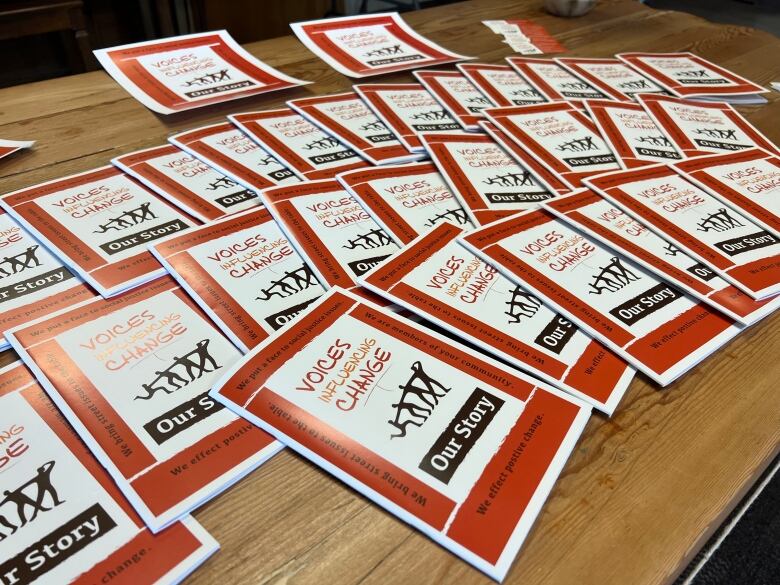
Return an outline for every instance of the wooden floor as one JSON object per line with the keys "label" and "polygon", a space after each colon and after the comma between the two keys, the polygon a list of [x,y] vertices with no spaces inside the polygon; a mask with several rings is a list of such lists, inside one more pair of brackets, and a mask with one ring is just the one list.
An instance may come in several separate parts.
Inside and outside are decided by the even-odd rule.
{"label": "wooden floor", "polygon": [[[673,386],[661,390],[641,377],[634,382],[612,419],[594,415],[506,581],[517,584],[638,585],[669,582],[676,576],[775,455],[780,443],[780,314],[746,332]],[[267,583],[370,584],[451,582],[460,584],[488,582],[480,573],[295,455],[284,451],[244,481],[194,514],[222,545],[222,550],[189,579],[190,584]],[[0,182],[3,192],[103,165],[119,154],[162,143],[168,134],[219,120],[229,113],[274,107],[291,98],[346,90],[351,81],[334,72],[290,36],[248,45],[251,52],[289,75],[317,82],[307,87],[170,117],[157,117],[132,99],[102,71],[0,90],[0,138],[38,140],[35,148],[0,162]],[[780,78],[780,41],[771,35],[745,28],[717,25],[680,13],[653,11],[632,0],[601,0],[589,16],[567,20],[545,15],[534,0],[480,0],[404,14],[412,27],[452,50],[498,64],[510,51],[480,20],[510,17],[530,18],[545,26],[577,56],[607,57],[619,51],[693,51],[764,85]],[[739,109],[770,138],[780,144],[780,104],[774,91],[768,105]],[[411,74],[405,72],[384,79],[411,81]],[[4,364],[15,357],[8,351],[0,357]]]}

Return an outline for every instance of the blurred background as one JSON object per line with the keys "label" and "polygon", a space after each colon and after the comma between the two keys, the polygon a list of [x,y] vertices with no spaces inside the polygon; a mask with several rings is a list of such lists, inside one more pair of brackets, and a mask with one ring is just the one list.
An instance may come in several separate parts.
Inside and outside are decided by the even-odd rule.
{"label": "blurred background", "polygon": [[[0,0],[0,55],[11,55],[0,72],[0,87],[14,85],[97,69],[91,50],[146,40],[226,28],[240,44],[289,34],[289,22],[360,13],[393,10],[403,11],[450,3],[455,0],[114,0]],[[780,0],[644,0],[648,6],[689,12],[715,21],[762,28],[780,35]]]}

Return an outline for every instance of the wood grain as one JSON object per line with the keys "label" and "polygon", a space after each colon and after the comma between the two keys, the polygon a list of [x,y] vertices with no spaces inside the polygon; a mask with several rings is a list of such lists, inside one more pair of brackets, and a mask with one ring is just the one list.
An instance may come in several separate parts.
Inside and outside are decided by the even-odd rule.
{"label": "wood grain", "polygon": [[[612,419],[593,417],[506,581],[519,584],[641,585],[671,582],[777,453],[780,442],[780,404],[776,390],[780,372],[780,316],[776,316],[750,329],[668,389],[659,389],[641,376],[635,381]],[[322,583],[367,584],[453,582],[465,584],[490,582],[480,573],[287,450],[194,515],[221,542],[222,550],[188,580],[190,584],[257,583]],[[163,142],[171,133],[221,120],[227,113],[274,107],[293,97],[345,91],[352,81],[331,70],[291,36],[249,44],[247,50],[290,75],[316,82],[307,87],[168,117],[156,116],[132,99],[102,71],[0,90],[0,138],[38,140],[35,148],[0,162],[0,178],[3,192],[99,166],[121,153]],[[510,50],[480,20],[500,18],[530,18],[548,28],[574,55],[600,57],[623,51],[693,51],[762,84],[780,79],[780,41],[771,35],[745,27],[716,25],[682,13],[653,11],[632,0],[601,0],[590,14],[573,20],[546,15],[536,1],[479,0],[404,14],[412,27],[448,48],[490,62],[501,62]],[[780,142],[780,106],[774,91],[767,106],[738,108],[773,141]],[[388,81],[410,81],[410,73],[383,76]],[[3,353],[0,362],[14,360],[13,352]]]}

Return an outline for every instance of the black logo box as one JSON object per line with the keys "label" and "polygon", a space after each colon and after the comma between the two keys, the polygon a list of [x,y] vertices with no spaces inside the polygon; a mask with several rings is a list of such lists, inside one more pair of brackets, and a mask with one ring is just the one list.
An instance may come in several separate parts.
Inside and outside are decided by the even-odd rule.
{"label": "black logo box", "polygon": [[[503,400],[477,387],[469,397],[438,438],[419,464],[419,468],[445,484],[448,484],[455,472],[504,404]],[[484,404],[487,400],[493,409],[489,411]],[[468,425],[463,421],[468,421]]]}
{"label": "black logo box", "polygon": [[485,196],[491,203],[498,204],[522,203],[544,201],[553,198],[552,194],[546,191],[539,191],[537,192],[525,192],[527,193],[517,192],[502,193],[496,192],[488,192],[484,193]]}
{"label": "black logo box", "polygon": [[670,285],[662,282],[610,310],[609,314],[616,318],[623,323],[627,325],[631,325],[679,299],[684,296],[682,292]]}
{"label": "black logo box", "polygon": [[393,141],[396,140],[394,136],[390,134],[381,134],[377,135],[371,135],[365,137],[368,141],[375,144],[378,143]]}
{"label": "black logo box", "polygon": [[185,92],[184,95],[190,98],[196,98],[234,90],[255,85],[255,83],[249,80],[242,81],[215,87],[201,89],[196,91],[189,92]]}
{"label": "black logo box", "polygon": [[367,61],[367,64],[372,67],[377,67],[397,63],[419,60],[425,58],[419,54],[410,55]]}
{"label": "black logo box", "polygon": [[765,230],[735,238],[730,239],[715,243],[714,246],[726,254],[731,257],[758,249],[778,244],[780,244],[780,240],[772,234]]}
{"label": "black logo box", "polygon": [[[43,577],[50,571],[73,556],[117,526],[115,522],[100,504],[96,503],[35,542],[13,557],[0,564],[0,577],[4,577],[3,584],[25,585]],[[97,520],[98,530],[94,535],[84,526],[85,522],[92,522]],[[44,547],[57,552],[56,556],[47,555],[44,551]]]}
{"label": "black logo box", "polygon": [[357,157],[357,153],[350,149],[339,151],[328,154],[307,157],[315,165],[327,164],[328,163]]}
{"label": "black logo box", "polygon": [[134,247],[143,246],[147,243],[187,229],[189,226],[181,220],[177,219],[156,226],[147,228],[141,231],[125,235],[121,237],[103,244],[99,246],[106,254],[113,255]]}
{"label": "black logo box", "polygon": [[288,323],[303,311],[310,305],[320,298],[320,295],[310,300],[287,307],[276,313],[267,316],[264,320],[276,331]]}
{"label": "black logo box", "polygon": [[361,276],[389,257],[389,254],[385,255],[362,259],[354,261],[348,263],[349,268],[351,269],[356,276]]}
{"label": "black logo box", "polygon": [[233,206],[258,197],[258,195],[253,191],[247,189],[215,199],[215,202],[223,207],[228,208]]}
{"label": "black logo box", "polygon": [[62,283],[75,277],[66,267],[61,267],[36,276],[31,277],[11,285],[0,287],[0,302],[8,301],[25,296],[32,293]]}
{"label": "black logo box", "polygon": [[677,160],[682,158],[682,156],[675,152],[647,148],[645,147],[637,147],[637,152],[639,155],[660,157],[661,158],[673,159]]}
{"label": "black logo box", "polygon": [[597,155],[577,157],[571,157],[562,159],[571,166],[576,167],[600,164],[616,163],[616,159],[614,155],[609,154],[605,155]]}
{"label": "black logo box", "polygon": [[571,339],[578,329],[576,325],[557,314],[545,327],[534,340],[536,344],[547,349],[556,354],[560,354],[567,344]]}
{"label": "black logo box", "polygon": [[441,123],[439,124],[413,124],[412,127],[415,131],[420,132],[434,131],[457,130],[462,130],[462,128],[459,124],[455,123]]}
{"label": "black logo box", "polygon": [[726,143],[718,141],[703,139],[694,139],[694,142],[699,146],[707,148],[714,148],[724,150],[737,151],[745,149],[752,148],[752,145],[734,144]]}
{"label": "black logo box", "polygon": [[143,427],[156,443],[160,445],[182,432],[224,408],[222,404],[216,401],[205,392],[179,405],[147,422]]}

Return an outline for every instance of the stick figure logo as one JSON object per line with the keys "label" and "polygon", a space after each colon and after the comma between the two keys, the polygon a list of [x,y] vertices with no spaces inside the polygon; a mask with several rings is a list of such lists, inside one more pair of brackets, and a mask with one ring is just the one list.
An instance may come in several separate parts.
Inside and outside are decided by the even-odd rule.
{"label": "stick figure logo", "polygon": [[323,138],[313,141],[305,145],[303,148],[308,151],[311,150],[316,150],[320,151],[325,150],[339,146],[339,141],[332,137],[323,137]]}
{"label": "stick figure logo", "polygon": [[396,409],[395,418],[387,421],[398,433],[391,433],[391,439],[406,437],[408,425],[420,427],[425,423],[439,402],[440,398],[444,397],[451,389],[446,387],[425,372],[420,361],[415,361],[411,367],[412,374],[407,382],[399,387],[402,391],[399,401],[391,406]]}
{"label": "stick figure logo", "polygon": [[135,396],[133,400],[150,400],[159,392],[170,394],[188,385],[206,374],[221,368],[210,353],[208,347],[211,340],[205,339],[197,343],[195,349],[180,357],[174,357],[170,366],[163,370],[154,372],[156,376],[151,382],[142,384],[142,388],[147,394]]}
{"label": "stick figure logo", "polygon": [[266,166],[274,164],[277,164],[277,160],[271,155],[267,155],[267,156],[260,158],[257,163],[258,166]]}
{"label": "stick figure logo", "polygon": [[475,105],[476,106],[490,106],[491,102],[485,98],[481,96],[474,96],[466,99],[466,103]]}
{"label": "stick figure logo", "polygon": [[[6,489],[2,493],[3,498],[0,502],[0,541],[36,519],[39,513],[49,511],[63,503],[52,483],[51,475],[56,461],[49,461],[38,467],[35,477],[13,490]],[[16,506],[12,512],[7,511],[9,506]],[[9,519],[12,514],[16,521],[15,523]],[[9,534],[5,534],[5,530],[10,530]],[[45,504],[48,496],[48,506]]]}
{"label": "stick figure logo", "polygon": [[387,233],[382,228],[376,228],[364,234],[360,234],[354,238],[348,240],[347,243],[342,245],[343,248],[353,250],[358,248],[366,250],[373,249],[394,243]]}
{"label": "stick figure logo", "polygon": [[256,300],[266,301],[275,296],[281,298],[285,298],[291,296],[318,284],[318,282],[312,270],[307,264],[303,263],[302,266],[292,271],[286,271],[283,277],[272,281],[269,286],[261,290]]}
{"label": "stick figure logo", "polygon": [[668,256],[674,257],[678,255],[681,251],[680,249],[670,242],[667,242],[665,246],[664,247],[665,251],[664,254]]}
{"label": "stick figure logo", "polygon": [[517,173],[507,173],[493,176],[483,180],[482,182],[487,185],[491,186],[514,187],[531,186],[533,185],[531,173],[528,171],[524,171]]}
{"label": "stick figure logo", "polygon": [[683,70],[677,72],[678,76],[688,78],[710,78],[709,74],[706,70],[702,69],[693,69],[691,70]]}
{"label": "stick figure logo", "polygon": [[609,292],[615,292],[625,287],[631,282],[638,281],[640,277],[625,266],[618,257],[613,257],[607,265],[599,268],[600,272],[593,276],[593,282],[589,284],[590,289],[589,294],[601,294],[606,291]]}
{"label": "stick figure logo", "polygon": [[594,150],[598,148],[591,136],[587,136],[585,137],[568,141],[557,146],[556,150],[563,152],[582,152]]}
{"label": "stick figure logo", "polygon": [[184,87],[201,86],[208,85],[219,82],[232,80],[227,69],[223,69],[217,72],[204,75],[193,79],[183,84]]}
{"label": "stick figure logo", "polygon": [[652,86],[644,79],[639,79],[635,80],[627,81],[618,83],[618,88],[622,89],[635,90],[652,89]]}
{"label": "stick figure logo", "polygon": [[210,191],[214,191],[223,188],[230,188],[234,187],[238,184],[231,179],[225,176],[222,176],[207,185],[206,190]]}
{"label": "stick figure logo", "polygon": [[509,318],[508,323],[512,324],[521,323],[524,318],[529,319],[535,316],[542,304],[538,298],[524,290],[517,285],[512,292],[509,300],[504,303],[508,306],[508,310],[504,312]]}
{"label": "stick figure logo", "polygon": [[438,121],[447,120],[448,117],[444,110],[436,109],[438,110],[431,110],[412,115],[410,118],[413,120],[434,121]]}
{"label": "stick figure logo", "polygon": [[712,213],[697,223],[697,231],[708,232],[712,231],[717,232],[724,232],[735,228],[745,226],[736,217],[732,216],[726,208],[721,208],[716,212]]}
{"label": "stick figure logo", "polygon": [[649,144],[653,146],[659,146],[672,147],[671,143],[665,136],[659,135],[651,135],[647,136],[642,136],[637,139],[637,142],[644,144]]}
{"label": "stick figure logo", "polygon": [[360,130],[364,132],[380,132],[388,130],[385,124],[378,120],[374,121],[368,122],[359,127]]}
{"label": "stick figure logo", "polygon": [[27,269],[37,267],[41,265],[41,263],[37,256],[37,251],[40,245],[36,245],[30,246],[24,251],[13,256],[5,256],[0,262],[0,278],[22,272]]}
{"label": "stick figure logo", "polygon": [[723,140],[737,140],[736,129],[703,128],[699,129],[695,129],[693,133],[700,135]]}
{"label": "stick figure logo", "polygon": [[462,207],[456,207],[437,214],[427,220],[424,224],[427,227],[433,227],[438,223],[445,220],[448,220],[457,225],[466,225],[469,221],[465,211]]}
{"label": "stick figure logo", "polygon": [[367,52],[363,55],[366,57],[384,57],[398,54],[402,53],[401,46],[400,44],[396,44],[391,46],[377,49]]}
{"label": "stick figure logo", "polygon": [[541,94],[533,88],[527,88],[525,89],[521,89],[513,90],[510,94],[511,96],[521,98],[533,98],[537,99],[542,98]]}
{"label": "stick figure logo", "polygon": [[561,89],[576,91],[587,91],[592,89],[587,83],[576,81],[578,82],[565,82],[560,84]]}
{"label": "stick figure logo", "polygon": [[99,225],[97,230],[93,230],[93,233],[103,234],[110,230],[120,231],[157,218],[156,214],[150,210],[151,202],[146,202],[136,208],[126,211],[103,224]]}

